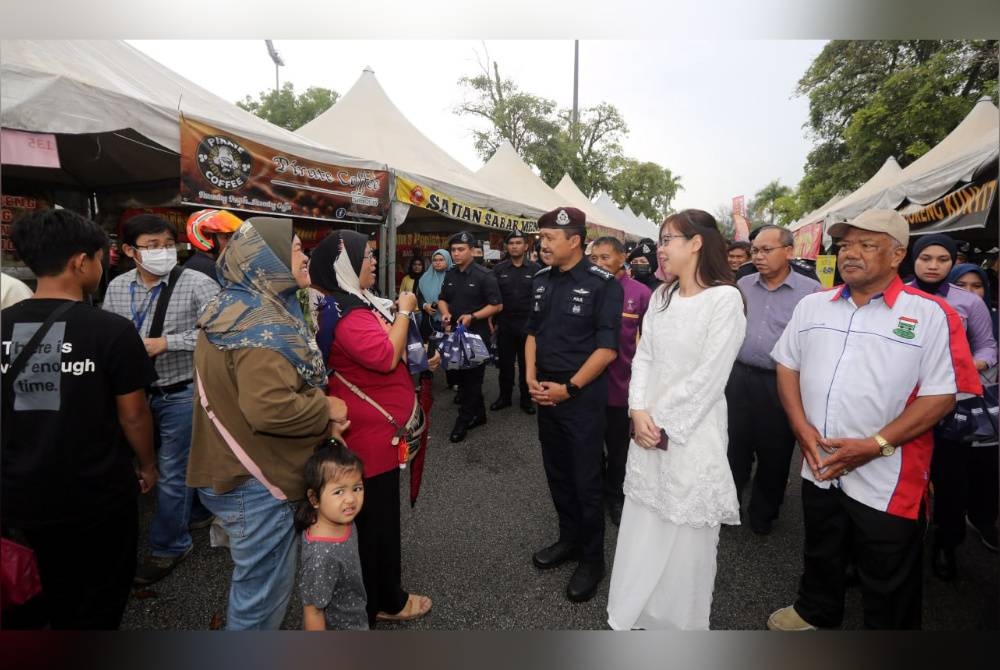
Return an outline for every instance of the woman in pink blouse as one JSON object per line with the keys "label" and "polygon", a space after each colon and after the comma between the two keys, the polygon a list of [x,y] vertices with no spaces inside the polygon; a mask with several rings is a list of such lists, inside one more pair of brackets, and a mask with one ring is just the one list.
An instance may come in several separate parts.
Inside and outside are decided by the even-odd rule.
{"label": "woman in pink blouse", "polygon": [[311,256],[309,271],[312,283],[335,300],[338,315],[329,352],[328,367],[337,373],[330,376],[328,393],[346,401],[351,422],[343,439],[364,463],[365,505],[356,518],[360,554],[370,627],[378,621],[408,621],[424,615],[431,609],[431,599],[422,595],[408,594],[401,586],[400,504],[399,450],[392,442],[396,430],[383,414],[350,387],[356,387],[383,408],[399,426],[406,425],[417,399],[405,356],[410,313],[417,307],[415,294],[401,291],[398,300],[398,311],[393,310],[392,302],[374,295],[369,289],[374,285],[376,261],[363,234],[345,230],[334,232],[320,243]]}

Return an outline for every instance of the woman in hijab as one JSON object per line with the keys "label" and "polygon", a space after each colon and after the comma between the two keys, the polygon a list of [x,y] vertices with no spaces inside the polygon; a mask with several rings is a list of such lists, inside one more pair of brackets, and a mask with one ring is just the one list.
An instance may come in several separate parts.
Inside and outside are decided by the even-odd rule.
{"label": "woman in hijab", "polygon": [[990,306],[989,300],[991,285],[988,274],[986,270],[972,263],[960,263],[952,268],[947,278],[947,282],[977,295],[987,304],[991,315],[994,339],[998,337],[998,311]]}
{"label": "woman in hijab", "polygon": [[633,279],[654,290],[662,283],[656,276],[659,264],[656,253],[656,244],[652,239],[642,238],[627,258]]}
{"label": "woman in hijab", "polygon": [[417,291],[418,304],[426,318],[422,321],[428,325],[423,330],[429,334],[431,321],[438,331],[442,329],[440,316],[437,310],[437,303],[447,270],[451,268],[453,264],[449,252],[443,249],[438,249],[431,255],[431,268],[422,275],[417,285]]}
{"label": "woman in hijab", "polygon": [[424,260],[418,256],[414,256],[410,261],[406,276],[403,278],[399,288],[400,292],[405,291],[415,293],[417,284],[424,272]]}
{"label": "woman in hijab", "polygon": [[363,460],[365,503],[355,520],[358,531],[358,544],[370,626],[374,627],[377,621],[407,621],[425,615],[431,608],[430,597],[406,593],[401,586],[400,497],[399,449],[392,442],[395,432],[393,425],[362,393],[380,406],[400,427],[407,423],[417,402],[407,362],[406,349],[410,315],[417,307],[416,295],[402,291],[398,298],[398,311],[393,311],[391,301],[377,297],[369,290],[375,282],[376,259],[366,246],[367,236],[348,230],[334,232],[323,240],[313,252],[309,268],[312,281],[335,300],[338,313],[328,360],[329,368],[336,371],[330,378],[329,392],[345,399],[351,419],[351,428],[344,433],[346,444]]}
{"label": "woman in hijab", "polygon": [[293,522],[293,503],[305,497],[304,466],[317,444],[347,427],[345,402],[325,394],[325,366],[316,344],[306,328],[296,292],[309,284],[307,261],[290,220],[255,216],[247,220],[234,235],[217,263],[223,288],[206,306],[197,324],[200,328],[194,354],[195,376],[194,415],[187,484],[198,489],[200,500],[220,521],[228,539],[234,565],[226,621],[227,630],[277,629],[283,620],[294,584],[298,543]]}
{"label": "woman in hijab", "polygon": [[[913,246],[912,254],[915,278],[912,285],[927,293],[941,297],[951,305],[962,319],[976,366],[981,372],[997,364],[997,344],[992,332],[991,317],[987,304],[978,296],[949,284],[947,280],[956,260],[957,244],[950,236],[938,233],[919,237]],[[943,581],[953,580],[957,574],[955,549],[965,538],[965,519],[968,503],[968,470],[972,448],[970,444],[947,439],[936,430],[930,475],[934,491],[932,561],[932,572]]]}

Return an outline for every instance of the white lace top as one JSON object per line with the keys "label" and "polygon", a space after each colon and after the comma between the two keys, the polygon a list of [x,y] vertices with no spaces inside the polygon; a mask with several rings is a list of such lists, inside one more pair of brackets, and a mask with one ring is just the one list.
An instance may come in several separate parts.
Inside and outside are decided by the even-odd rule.
{"label": "white lace top", "polygon": [[644,449],[633,441],[629,448],[624,494],[675,524],[697,527],[739,523],[739,510],[732,476],[727,457],[727,409],[724,390],[734,362],[745,335],[746,321],[739,289],[729,286],[708,288],[689,298],[675,292],[666,311],[661,310],[664,300],[663,291],[655,291],[644,319],[642,335],[633,361],[629,397],[629,408],[649,411],[656,425],[666,431],[669,439],[669,450]]}

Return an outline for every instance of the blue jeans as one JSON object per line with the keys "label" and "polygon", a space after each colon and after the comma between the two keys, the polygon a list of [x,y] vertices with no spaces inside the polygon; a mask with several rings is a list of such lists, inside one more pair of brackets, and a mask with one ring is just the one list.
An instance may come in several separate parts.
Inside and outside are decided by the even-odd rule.
{"label": "blue jeans", "polygon": [[234,565],[230,589],[226,626],[226,630],[278,629],[283,621],[294,585],[298,549],[297,534],[294,529],[294,510],[289,502],[276,500],[258,480],[251,478],[227,493],[217,494],[210,488],[197,489],[202,502],[217,518],[228,536],[231,555]]}
{"label": "blue jeans", "polygon": [[188,528],[192,509],[195,499],[195,490],[186,486],[186,476],[192,432],[193,390],[191,385],[181,391],[162,395],[150,394],[150,406],[160,438],[160,445],[157,457],[159,477],[156,487],[156,508],[150,527],[150,552],[153,556],[168,557],[178,556],[186,552],[192,545],[192,539]]}

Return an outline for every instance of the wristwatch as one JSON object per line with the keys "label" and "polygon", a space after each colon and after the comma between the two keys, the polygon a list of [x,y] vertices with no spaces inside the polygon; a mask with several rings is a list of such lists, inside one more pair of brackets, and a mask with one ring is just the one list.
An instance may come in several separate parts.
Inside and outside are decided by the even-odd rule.
{"label": "wristwatch", "polygon": [[566,390],[570,398],[576,398],[581,392],[581,388],[576,385],[570,381],[567,381],[565,385]]}
{"label": "wristwatch", "polygon": [[878,444],[881,456],[886,457],[892,456],[896,450],[895,446],[891,444],[884,438],[881,435],[877,434],[872,437],[876,442]]}

